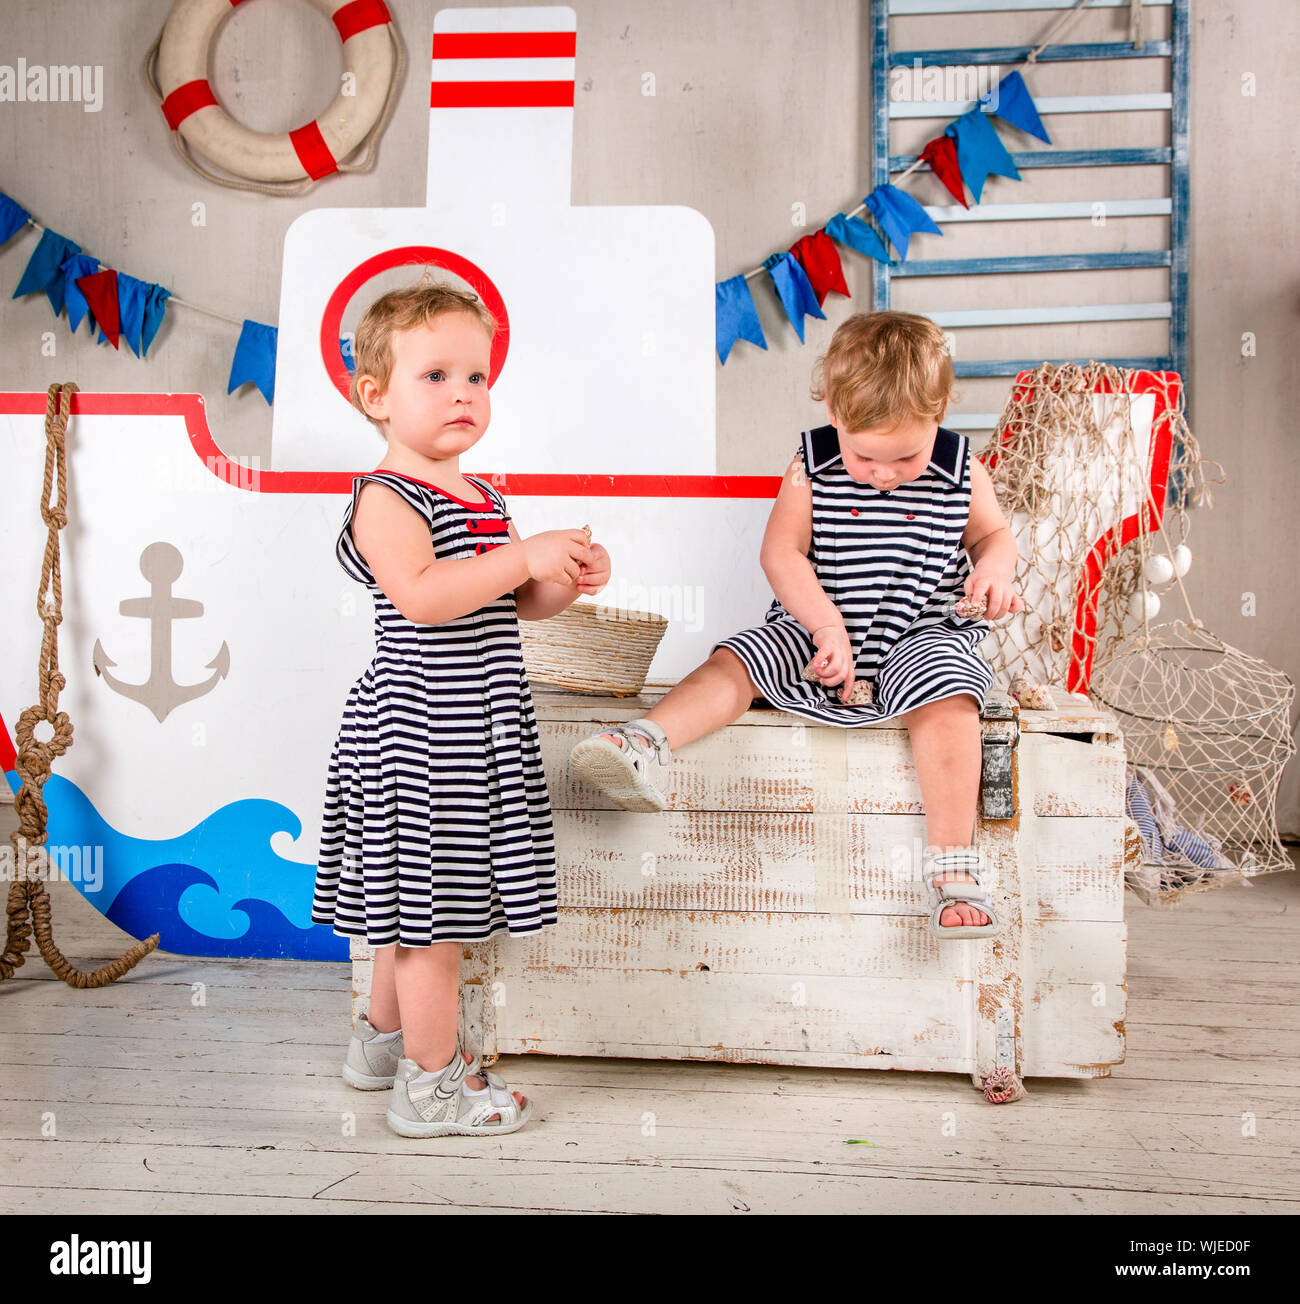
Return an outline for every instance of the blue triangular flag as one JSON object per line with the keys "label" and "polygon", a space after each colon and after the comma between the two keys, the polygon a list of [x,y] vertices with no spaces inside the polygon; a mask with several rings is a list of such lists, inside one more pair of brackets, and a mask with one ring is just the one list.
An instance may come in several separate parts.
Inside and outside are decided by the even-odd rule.
{"label": "blue triangular flag", "polygon": [[245,318],[232,362],[227,393],[250,381],[255,384],[269,405],[273,402],[278,328],[246,319]]}
{"label": "blue triangular flag", "polygon": [[828,222],[825,227],[826,233],[839,242],[884,263],[890,263],[890,255],[874,229],[858,218],[839,213]]}
{"label": "blue triangular flag", "polygon": [[2,192],[0,192],[0,244],[4,244],[19,230],[27,224],[30,215],[24,208]]}
{"label": "blue triangular flag", "polygon": [[[90,312],[88,303],[76,283],[77,278],[94,274],[100,269],[98,260],[88,255],[78,253],[71,255],[65,260],[60,269],[64,282],[64,293],[70,331],[75,333],[84,317]],[[91,317],[92,325],[91,332],[93,337],[94,327],[93,313]]]}
{"label": "blue triangular flag", "polygon": [[920,204],[908,194],[887,183],[876,188],[864,201],[880,223],[888,237],[898,251],[900,258],[906,260],[910,233],[921,231],[943,234]]}
{"label": "blue triangular flag", "polygon": [[744,339],[766,350],[767,346],[748,284],[744,275],[738,275],[716,285],[715,296],[716,328],[716,347],[721,363],[725,364],[730,351],[737,339]]}
{"label": "blue triangular flag", "polygon": [[955,139],[960,171],[976,202],[980,202],[982,187],[987,176],[992,173],[1020,180],[1020,175],[987,116],[977,107],[956,119],[946,127],[946,133]]}
{"label": "blue triangular flag", "polygon": [[818,303],[816,295],[801,265],[795,257],[788,252],[771,254],[762,265],[770,274],[788,318],[797,331],[800,341],[804,341],[804,315],[811,315],[824,320],[825,316]]}
{"label": "blue triangular flag", "polygon": [[64,282],[59,270],[67,257],[80,252],[80,246],[47,227],[27,264],[19,283],[12,297],[16,298],[41,290],[45,291],[56,316],[62,312],[64,305]]}
{"label": "blue triangular flag", "polygon": [[156,283],[150,283],[143,312],[141,339],[141,356],[145,355],[164,319],[166,301],[170,296],[170,291]]}
{"label": "blue triangular flag", "polygon": [[355,371],[355,358],[353,350],[353,340],[349,337],[341,337],[339,341],[340,350],[345,366],[350,374]]}
{"label": "blue triangular flag", "polygon": [[117,277],[119,308],[119,326],[120,338],[126,341],[134,354],[138,357],[142,356],[140,344],[144,321],[144,313],[150,284],[120,272]]}
{"label": "blue triangular flag", "polygon": [[1044,127],[1031,97],[1019,71],[1012,71],[1001,80],[995,92],[991,91],[982,96],[980,101],[982,105],[989,106],[988,110],[1012,125],[1050,144],[1051,140]]}

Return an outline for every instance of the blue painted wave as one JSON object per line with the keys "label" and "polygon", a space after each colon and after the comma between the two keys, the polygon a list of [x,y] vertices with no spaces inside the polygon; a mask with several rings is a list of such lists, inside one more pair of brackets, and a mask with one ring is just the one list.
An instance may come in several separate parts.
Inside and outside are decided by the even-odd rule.
{"label": "blue painted wave", "polygon": [[[138,940],[159,932],[159,950],[193,956],[338,960],[348,959],[348,940],[310,919],[316,866],[287,860],[272,851],[271,837],[284,832],[296,840],[303,826],[294,813],[282,804],[259,798],[228,803],[176,838],[153,840],[133,837],[111,828],[76,784],[53,774],[42,788],[49,812],[47,842],[63,873],[102,914]],[[13,770],[5,775],[14,792],[21,781]]]}

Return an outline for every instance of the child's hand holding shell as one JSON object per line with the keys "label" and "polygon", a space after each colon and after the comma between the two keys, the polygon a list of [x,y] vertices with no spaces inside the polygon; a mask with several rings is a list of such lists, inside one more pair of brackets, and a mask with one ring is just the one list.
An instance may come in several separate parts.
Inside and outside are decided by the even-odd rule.
{"label": "child's hand holding shell", "polygon": [[870,684],[856,685],[851,642],[846,628],[842,622],[821,627],[813,632],[812,637],[818,652],[804,670],[803,677],[828,687],[843,683],[839,697],[842,702],[856,704],[862,701],[862,691],[865,686],[870,702]]}
{"label": "child's hand holding shell", "polygon": [[582,565],[576,587],[580,594],[594,595],[600,591],[608,581],[611,573],[611,561],[608,553],[602,545],[590,542],[591,531],[589,526],[584,526],[588,541],[590,561]]}

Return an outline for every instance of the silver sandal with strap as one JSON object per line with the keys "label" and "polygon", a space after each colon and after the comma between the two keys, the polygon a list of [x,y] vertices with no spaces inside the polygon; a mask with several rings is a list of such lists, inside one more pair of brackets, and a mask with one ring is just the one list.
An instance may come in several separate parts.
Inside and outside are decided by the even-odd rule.
{"label": "silver sandal with strap", "polygon": [[417,1062],[404,1057],[399,1061],[394,1078],[392,1099],[386,1115],[389,1126],[401,1136],[424,1137],[451,1135],[489,1135],[509,1133],[520,1129],[532,1116],[533,1102],[529,1097],[521,1109],[501,1076],[480,1068],[475,1075],[483,1077],[486,1085],[476,1092],[464,1086],[472,1065],[466,1064],[458,1044],[453,1060],[428,1081],[413,1082],[425,1073]]}
{"label": "silver sandal with strap", "polygon": [[[367,1014],[361,1013],[357,1017],[355,1026],[341,1071],[344,1081],[358,1090],[373,1091],[392,1088],[397,1064],[404,1054],[404,1043],[402,1029],[388,1041],[380,1042],[376,1039],[382,1036],[369,1020]],[[470,1076],[478,1073],[479,1056],[475,1054],[468,1069]]]}
{"label": "silver sandal with strap", "polygon": [[[642,718],[602,730],[576,744],[569,755],[569,773],[597,788],[616,804],[627,810],[644,812],[661,811],[667,807],[666,785],[668,768],[672,758],[665,731],[656,722]],[[621,747],[604,734],[619,735],[624,741]]]}
{"label": "silver sandal with strap", "polygon": [[[926,856],[923,875],[932,906],[929,928],[935,936],[946,939],[995,937],[1000,930],[1000,922],[991,897],[984,884],[983,875],[986,866],[982,851],[973,848]],[[974,907],[989,916],[989,922],[983,925],[965,924],[945,926],[939,922],[944,909],[959,903]],[[971,876],[973,883],[963,880],[937,881],[942,875],[963,871]]]}

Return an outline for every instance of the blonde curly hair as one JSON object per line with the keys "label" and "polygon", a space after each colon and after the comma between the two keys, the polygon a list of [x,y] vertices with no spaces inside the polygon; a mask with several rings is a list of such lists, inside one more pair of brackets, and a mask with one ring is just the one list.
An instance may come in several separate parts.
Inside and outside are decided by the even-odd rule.
{"label": "blonde curly hair", "polygon": [[850,433],[893,427],[910,418],[942,419],[953,390],[954,372],[948,345],[940,328],[925,316],[893,310],[856,314],[844,320],[834,332],[826,353],[815,362],[810,396],[816,401],[826,400],[834,414],[836,427]]}

